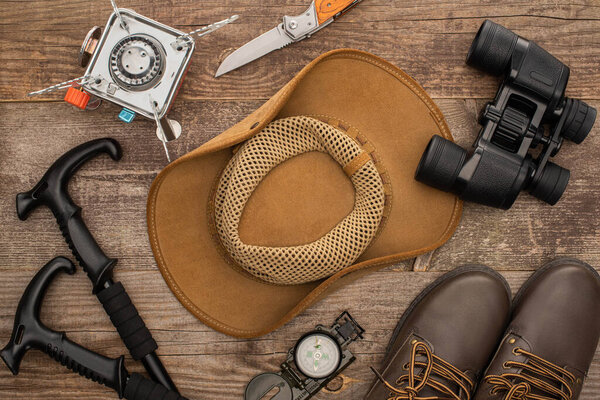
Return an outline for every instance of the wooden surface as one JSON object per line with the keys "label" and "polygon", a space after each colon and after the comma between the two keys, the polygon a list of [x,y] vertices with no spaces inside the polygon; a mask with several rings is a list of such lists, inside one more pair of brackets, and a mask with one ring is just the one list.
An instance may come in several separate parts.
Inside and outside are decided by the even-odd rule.
{"label": "wooden surface", "polygon": [[[25,93],[83,74],[76,64],[77,50],[90,27],[104,24],[111,11],[109,0],[0,1],[0,227],[0,343],[9,339],[15,309],[21,293],[38,268],[54,256],[70,254],[48,209],[39,209],[25,222],[18,221],[14,208],[14,194],[30,188],[57,157],[75,145],[104,135],[116,138],[123,144],[125,156],[118,164],[103,158],[87,163],[69,185],[74,200],[83,207],[86,221],[106,253],[120,259],[115,277],[123,282],[160,345],[159,353],[183,394],[193,399],[240,399],[248,379],[261,372],[275,370],[294,341],[317,323],[329,323],[346,307],[368,330],[362,345],[353,347],[359,358],[345,373],[340,389],[319,394],[318,399],[360,399],[373,378],[367,366],[378,366],[399,315],[411,301],[433,278],[463,263],[485,263],[502,272],[515,292],[532,271],[557,256],[574,256],[600,267],[600,208],[600,122],[582,145],[567,143],[554,161],[572,170],[572,180],[563,199],[553,208],[524,195],[509,212],[466,204],[462,223],[452,240],[433,254],[374,273],[328,297],[276,332],[255,340],[237,340],[215,332],[194,319],[173,297],[156,269],[146,235],[145,208],[148,187],[165,162],[161,146],[154,136],[154,124],[139,118],[128,126],[116,120],[117,107],[105,104],[97,112],[80,112],[61,102],[62,93],[28,99]],[[234,49],[277,24],[283,14],[296,15],[308,7],[308,1],[190,0],[118,1],[120,5],[186,31],[234,14],[241,14],[239,21],[200,40],[189,73],[170,115],[183,124],[184,136],[169,146],[173,155],[182,156],[252,112],[313,58],[330,49],[348,46],[370,51],[405,69],[428,90],[444,113],[459,144],[469,146],[477,132],[476,115],[486,100],[494,96],[498,80],[464,66],[464,56],[483,18],[490,18],[537,42],[573,69],[568,93],[600,109],[600,3],[596,0],[556,0],[536,1],[366,0],[338,21],[309,40],[290,46],[216,80],[212,77],[221,60]],[[80,270],[74,277],[61,277],[50,287],[42,318],[53,329],[65,330],[70,337],[112,358],[127,351],[91,291],[88,279]],[[111,399],[117,397],[105,389],[71,373],[38,351],[27,354],[19,375],[13,378],[6,368],[0,368],[0,399]],[[596,355],[580,400],[600,399],[600,352]],[[127,368],[141,372],[140,365],[126,357]]]}

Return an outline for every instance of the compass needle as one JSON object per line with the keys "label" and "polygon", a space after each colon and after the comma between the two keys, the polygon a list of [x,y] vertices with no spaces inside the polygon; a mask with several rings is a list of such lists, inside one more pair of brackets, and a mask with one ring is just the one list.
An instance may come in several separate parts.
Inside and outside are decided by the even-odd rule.
{"label": "compass needle", "polygon": [[304,357],[297,357],[296,362],[298,367],[303,374],[312,378],[320,379],[333,373],[338,368],[341,358],[341,350],[337,340],[325,333],[318,332],[307,336],[298,343],[297,355],[307,355]]}

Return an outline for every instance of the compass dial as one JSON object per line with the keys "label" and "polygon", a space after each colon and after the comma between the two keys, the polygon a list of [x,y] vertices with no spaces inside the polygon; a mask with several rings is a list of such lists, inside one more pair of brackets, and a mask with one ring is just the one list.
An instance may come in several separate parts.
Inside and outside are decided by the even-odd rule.
{"label": "compass dial", "polygon": [[295,361],[296,365],[301,372],[308,377],[320,379],[329,376],[335,372],[339,366],[341,361],[341,348],[335,339],[329,335],[318,332],[308,334],[297,343],[295,350]]}
{"label": "compass dial", "polygon": [[135,34],[126,37],[118,42],[111,51],[110,62],[110,71],[113,78],[117,84],[124,88],[139,91],[147,89],[155,85],[160,79],[165,67],[166,57],[162,46],[157,40],[150,36],[141,34]]}

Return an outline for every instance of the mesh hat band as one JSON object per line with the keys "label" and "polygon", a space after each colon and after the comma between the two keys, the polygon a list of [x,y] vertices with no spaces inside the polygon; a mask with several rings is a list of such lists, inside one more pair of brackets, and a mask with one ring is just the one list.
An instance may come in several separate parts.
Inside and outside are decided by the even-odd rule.
{"label": "mesh hat band", "polygon": [[[332,275],[353,263],[365,250],[376,235],[383,216],[385,204],[384,184],[372,160],[353,139],[331,125],[310,117],[298,116],[275,120],[252,138],[243,144],[229,162],[220,179],[215,193],[214,214],[215,228],[224,248],[240,266],[251,274],[267,282],[290,285],[315,281]],[[244,243],[239,236],[239,225],[244,208],[249,198],[265,176],[278,165],[295,156],[312,151],[328,153],[348,174],[355,190],[355,202],[353,211],[322,237],[308,244],[284,247],[255,246]]]}

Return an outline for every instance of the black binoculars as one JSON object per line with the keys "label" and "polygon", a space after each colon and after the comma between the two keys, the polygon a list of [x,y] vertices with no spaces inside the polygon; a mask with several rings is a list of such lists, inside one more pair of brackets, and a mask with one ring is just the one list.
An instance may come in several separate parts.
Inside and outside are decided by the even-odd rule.
{"label": "black binoculars", "polygon": [[[415,179],[439,189],[455,193],[462,199],[504,209],[510,209],[521,190],[527,190],[538,199],[553,205],[559,200],[566,188],[570,175],[570,171],[549,161],[560,149],[564,138],[579,144],[587,137],[596,119],[596,110],[582,101],[565,97],[565,92],[570,72],[569,68],[538,45],[487,19],[480,28],[471,46],[466,60],[467,64],[497,76],[504,75],[504,79],[493,101],[487,104],[481,114],[479,122],[482,127],[471,154],[454,143],[439,136],[434,136],[426,148],[417,169]],[[535,157],[529,152],[541,145],[541,149]]]}

